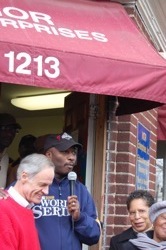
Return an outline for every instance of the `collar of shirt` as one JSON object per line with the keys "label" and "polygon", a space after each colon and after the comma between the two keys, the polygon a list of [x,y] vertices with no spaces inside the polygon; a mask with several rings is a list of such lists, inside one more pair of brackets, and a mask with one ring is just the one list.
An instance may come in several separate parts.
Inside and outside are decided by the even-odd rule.
{"label": "collar of shirt", "polygon": [[0,161],[3,157],[7,152],[7,148],[6,148],[2,151],[4,152],[0,152]]}
{"label": "collar of shirt", "polygon": [[30,209],[32,208],[34,204],[32,203],[30,203],[22,196],[14,189],[15,188],[11,186],[8,190],[8,192],[11,198],[15,200],[18,204],[26,208]]}
{"label": "collar of shirt", "polygon": [[137,231],[133,228],[133,231],[137,233],[145,233],[151,230],[153,230],[153,225],[147,229],[146,230],[141,232]]}

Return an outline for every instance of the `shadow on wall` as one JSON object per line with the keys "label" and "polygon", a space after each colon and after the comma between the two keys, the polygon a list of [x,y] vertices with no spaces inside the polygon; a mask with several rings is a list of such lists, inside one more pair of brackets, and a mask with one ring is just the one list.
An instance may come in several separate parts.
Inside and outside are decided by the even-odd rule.
{"label": "shadow on wall", "polygon": [[63,130],[64,124],[64,116],[62,112],[62,115],[55,116],[41,117],[21,118],[20,120],[18,117],[17,121],[22,127],[22,128],[19,133],[19,134],[16,135],[15,139],[9,148],[8,151],[10,157],[15,160],[18,156],[18,145],[21,138],[23,136],[27,134],[32,134],[37,137],[40,135],[46,134],[49,133],[59,133]]}

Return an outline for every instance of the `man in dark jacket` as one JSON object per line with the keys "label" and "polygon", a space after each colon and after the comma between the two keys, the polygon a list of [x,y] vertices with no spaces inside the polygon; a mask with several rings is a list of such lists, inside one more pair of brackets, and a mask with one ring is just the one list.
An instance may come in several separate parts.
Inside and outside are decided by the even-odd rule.
{"label": "man in dark jacket", "polygon": [[149,237],[151,238],[153,237],[152,224],[149,218],[149,209],[154,202],[155,202],[153,197],[148,191],[144,190],[137,190],[133,192],[132,192],[127,199],[127,209],[129,214],[129,218],[131,223],[131,227],[128,229],[117,235],[112,237],[110,243],[110,250],[134,250],[138,249],[128,240],[137,238],[137,233],[140,232],[146,232]]}
{"label": "man in dark jacket", "polygon": [[17,123],[15,119],[11,114],[5,113],[0,113],[0,187],[6,188],[6,184],[8,169],[10,161],[9,156],[7,152],[8,147],[10,146],[19,130],[21,129],[21,126]]}
{"label": "man in dark jacket", "polygon": [[42,153],[52,160],[55,166],[55,178],[50,188],[48,196],[43,197],[41,204],[35,205],[33,209],[39,236],[41,247],[42,250],[82,250],[82,244],[92,245],[98,243],[100,236],[100,224],[97,218],[96,208],[92,197],[85,186],[77,180],[75,183],[75,195],[70,195],[70,184],[67,176],[73,169],[76,163],[77,155],[77,150],[83,146],[76,142],[75,142],[71,136],[66,133],[62,133],[62,134],[42,136],[36,139],[35,146],[38,153]]}

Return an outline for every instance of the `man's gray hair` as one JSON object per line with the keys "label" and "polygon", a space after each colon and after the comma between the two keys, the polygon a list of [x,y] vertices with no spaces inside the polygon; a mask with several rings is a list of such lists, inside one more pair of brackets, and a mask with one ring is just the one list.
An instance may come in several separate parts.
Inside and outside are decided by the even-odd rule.
{"label": "man's gray hair", "polygon": [[46,155],[34,153],[30,155],[29,155],[22,159],[17,170],[17,180],[19,180],[21,178],[21,174],[24,172],[26,172],[29,176],[31,178],[37,174],[41,171],[47,168],[54,168],[55,170],[55,166],[52,161],[45,156]]}

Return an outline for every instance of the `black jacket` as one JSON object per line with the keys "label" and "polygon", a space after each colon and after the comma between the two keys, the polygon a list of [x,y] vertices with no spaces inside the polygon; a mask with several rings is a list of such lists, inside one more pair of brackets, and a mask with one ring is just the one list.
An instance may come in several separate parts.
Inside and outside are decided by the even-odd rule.
{"label": "black jacket", "polygon": [[[117,235],[112,237],[110,243],[110,250],[135,250],[139,249],[135,246],[128,240],[137,238],[137,234],[132,228],[131,226],[130,228],[121,233]],[[147,232],[148,237],[153,238],[153,232],[152,230]]]}

